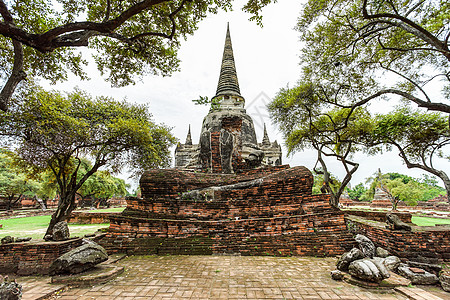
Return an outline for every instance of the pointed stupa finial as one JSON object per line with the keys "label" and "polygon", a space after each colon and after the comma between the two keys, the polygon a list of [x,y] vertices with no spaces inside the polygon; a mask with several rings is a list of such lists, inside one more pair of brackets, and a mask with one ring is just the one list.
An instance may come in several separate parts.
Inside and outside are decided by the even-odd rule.
{"label": "pointed stupa finial", "polygon": [[224,49],[221,68],[219,80],[215,97],[222,95],[234,95],[242,97],[240,94],[240,90],[237,75],[234,59],[229,27],[229,23],[227,23],[227,30]]}
{"label": "pointed stupa finial", "polygon": [[192,145],[192,141],[191,134],[190,123],[189,125],[188,132],[186,140],[185,145]]}
{"label": "pointed stupa finial", "polygon": [[269,146],[271,145],[267,132],[266,128],[266,124],[264,122],[264,134],[263,138],[262,143],[264,146]]}

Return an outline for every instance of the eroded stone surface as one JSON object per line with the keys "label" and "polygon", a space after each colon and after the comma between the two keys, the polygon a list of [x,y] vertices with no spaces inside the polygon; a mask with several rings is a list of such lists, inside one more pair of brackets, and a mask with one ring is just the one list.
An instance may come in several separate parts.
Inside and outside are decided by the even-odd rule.
{"label": "eroded stone surface", "polygon": [[62,274],[75,274],[80,273],[91,268],[96,265],[107,260],[108,259],[108,255],[103,247],[95,243],[92,242],[76,248],[64,254],[55,260],[50,267],[49,275]]}
{"label": "eroded stone surface", "polygon": [[2,278],[4,277],[0,276],[0,282],[1,280],[0,287],[0,299],[3,300],[18,300],[22,298],[22,286],[14,281],[9,281],[8,277]]}
{"label": "eroded stone surface", "polygon": [[344,273],[339,270],[334,270],[329,274],[331,274],[331,278],[334,280],[338,280],[337,281],[345,279],[344,278]]}
{"label": "eroded stone surface", "polygon": [[373,258],[375,254],[375,246],[373,242],[370,239],[363,235],[359,234],[357,236],[356,234],[355,240],[358,242],[360,250],[361,250],[365,257]]}
{"label": "eroded stone surface", "polygon": [[349,272],[351,275],[363,280],[374,282],[380,282],[384,279],[389,277],[389,272],[384,265],[372,259],[366,258],[354,261],[349,265]]}
{"label": "eroded stone surface", "polygon": [[445,291],[450,292],[450,273],[448,272],[442,272],[439,277],[439,280],[442,287]]}
{"label": "eroded stone surface", "polygon": [[400,220],[400,218],[396,215],[391,213],[387,213],[386,216],[386,221],[393,230],[403,230],[410,231],[412,230],[411,226]]}
{"label": "eroded stone surface", "polygon": [[376,250],[375,256],[379,257],[384,258],[388,257],[390,254],[388,251],[381,247],[377,247]]}
{"label": "eroded stone surface", "polygon": [[384,259],[384,262],[383,262],[387,269],[391,271],[395,271],[399,266],[401,262],[401,260],[396,256],[389,256]]}
{"label": "eroded stone surface", "polygon": [[354,248],[348,252],[343,254],[339,259],[336,266],[338,270],[346,272],[347,270],[348,272],[348,267],[350,263],[356,260],[361,259],[365,256],[364,255],[359,249],[355,248]]}
{"label": "eroded stone surface", "polygon": [[8,236],[6,236],[1,239],[1,244],[6,244],[13,243],[14,241],[14,237]]}
{"label": "eroded stone surface", "polygon": [[70,234],[67,222],[66,221],[62,221],[55,224],[52,233],[52,240],[57,241],[62,241],[67,240],[70,236]]}
{"label": "eroded stone surface", "polygon": [[418,273],[411,270],[409,266],[405,264],[401,264],[397,269],[400,274],[401,275],[411,280],[412,284],[416,284],[429,285],[436,284],[439,280],[437,276],[428,272],[424,270],[421,270],[424,272]]}

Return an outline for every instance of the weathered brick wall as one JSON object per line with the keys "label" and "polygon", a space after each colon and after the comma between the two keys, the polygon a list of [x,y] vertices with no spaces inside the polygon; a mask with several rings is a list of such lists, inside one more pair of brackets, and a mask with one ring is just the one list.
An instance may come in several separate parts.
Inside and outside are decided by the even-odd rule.
{"label": "weathered brick wall", "polygon": [[187,220],[175,220],[117,217],[113,219],[108,234],[99,242],[110,252],[127,252],[143,254],[161,254],[165,253],[176,254],[240,253],[244,255],[307,255],[330,256],[339,255],[353,247],[355,243],[351,235],[345,230],[344,215],[338,211],[328,213],[293,216],[247,219],[211,221]]}
{"label": "weathered brick wall", "polygon": [[48,274],[49,268],[52,262],[58,257],[74,248],[82,245],[82,239],[80,238],[57,242],[40,242],[32,241],[28,242],[4,244],[0,245],[0,274],[13,274],[24,275],[39,274],[41,275]]}
{"label": "weathered brick wall", "polygon": [[[278,167],[242,174],[227,175],[183,172],[178,170],[152,171],[143,176],[140,183],[144,199],[129,199],[127,209],[119,216],[112,216],[110,228],[104,239],[99,242],[111,252],[122,251],[137,253],[205,254],[218,253],[240,253],[244,255],[312,255],[329,256],[338,255],[353,247],[354,241],[346,229],[343,212],[329,205],[329,195],[311,195],[311,189],[313,178],[309,170],[303,167],[288,168]],[[231,184],[255,179],[262,178],[256,185],[249,185],[244,188],[235,188],[227,190],[214,190],[211,199],[181,199],[181,193],[194,189]]]}
{"label": "weathered brick wall", "polygon": [[181,193],[185,192],[190,190],[215,186],[221,186],[255,179],[290,168],[286,165],[261,169],[257,169],[237,174],[216,174],[196,172],[189,172],[176,169],[157,169],[145,172],[140,179],[140,184],[142,195],[142,200],[136,199],[127,200],[128,207],[139,209],[146,209],[143,207],[139,205],[145,205],[151,202],[155,199],[172,199],[179,198]]}
{"label": "weathered brick wall", "polygon": [[118,212],[80,212],[76,211],[71,213],[67,220],[68,223],[85,224],[96,224],[109,223],[110,221],[110,216],[115,215],[119,215],[122,213]]}
{"label": "weathered brick wall", "polygon": [[369,237],[376,245],[385,248],[394,255],[410,260],[424,262],[438,263],[444,261],[450,261],[450,228],[442,227],[438,226],[434,228],[426,227],[414,227],[412,232],[395,230],[386,229],[383,223],[376,223],[374,222],[368,223],[356,217],[348,217],[347,220],[353,223],[350,227],[354,230]]}
{"label": "weathered brick wall", "polygon": [[[193,218],[204,220],[215,219],[262,217],[266,217],[290,215],[298,215],[306,213],[320,212],[324,209],[331,209],[326,198],[312,197],[311,192],[312,174],[305,168],[294,168],[267,175],[259,186],[223,191],[215,191],[210,200],[185,199],[180,198],[180,193],[185,191],[183,187],[179,188],[175,200],[160,193],[153,193],[153,198],[138,199],[130,200],[128,208],[124,211],[123,215],[157,218],[180,218],[184,219]],[[168,191],[177,185],[168,179],[163,183],[158,180],[154,183],[147,181],[146,188],[142,187],[144,195],[149,195],[148,190],[164,189],[166,186]],[[195,174],[202,179],[205,174]],[[215,180],[207,184],[215,184],[216,178],[210,178]],[[206,185],[201,183],[202,188]]]}
{"label": "weathered brick wall", "polygon": [[351,215],[363,217],[367,219],[373,220],[381,222],[385,222],[386,220],[386,214],[388,213],[392,213],[398,216],[403,222],[410,223],[412,222],[411,219],[412,216],[411,213],[406,212],[378,211],[356,210],[343,210],[346,215]]}

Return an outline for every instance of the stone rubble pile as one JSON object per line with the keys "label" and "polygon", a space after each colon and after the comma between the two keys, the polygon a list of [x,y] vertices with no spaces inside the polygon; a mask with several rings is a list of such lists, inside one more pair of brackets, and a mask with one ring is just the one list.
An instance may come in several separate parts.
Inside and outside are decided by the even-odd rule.
{"label": "stone rubble pile", "polygon": [[440,283],[443,289],[450,292],[450,273],[442,271],[442,267],[436,265],[432,265],[407,261],[403,262],[396,256],[390,255],[388,251],[380,247],[375,247],[374,243],[364,235],[359,234],[354,237],[358,244],[358,248],[354,248],[342,255],[339,259],[336,265],[337,269],[331,272],[332,279],[337,280],[344,280],[346,272],[352,276],[352,277],[364,282],[378,283],[390,277],[390,272],[398,274],[410,280],[412,284],[429,285]]}

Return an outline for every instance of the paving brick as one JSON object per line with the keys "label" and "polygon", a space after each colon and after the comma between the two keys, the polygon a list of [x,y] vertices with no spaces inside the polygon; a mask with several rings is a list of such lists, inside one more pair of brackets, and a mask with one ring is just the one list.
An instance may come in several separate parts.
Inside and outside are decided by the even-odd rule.
{"label": "paving brick", "polygon": [[[124,299],[128,300],[147,299],[208,299],[213,300],[220,299],[260,299],[339,299],[376,300],[385,299],[394,300],[419,299],[393,291],[385,291],[381,292],[350,285],[345,282],[332,281],[328,272],[335,267],[336,258],[290,257],[189,256],[132,256],[118,262],[117,264],[126,267],[126,272],[110,282],[90,288],[75,288],[62,292],[57,299],[68,300],[76,299],[117,300]],[[19,277],[18,282],[24,284],[25,293],[23,299],[34,300],[40,298],[26,292],[44,284],[44,279],[48,281],[49,277],[41,277],[35,280],[26,281],[26,277]],[[419,289],[406,289],[412,296],[425,295],[426,291]],[[427,300],[439,300],[436,296],[428,294]],[[189,284],[183,285],[174,283],[180,279]],[[204,270],[212,270],[205,278]],[[222,272],[213,272],[219,268]],[[228,274],[235,274],[231,278]]]}

